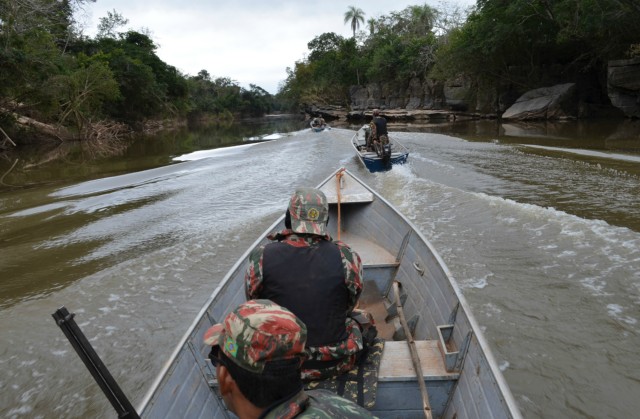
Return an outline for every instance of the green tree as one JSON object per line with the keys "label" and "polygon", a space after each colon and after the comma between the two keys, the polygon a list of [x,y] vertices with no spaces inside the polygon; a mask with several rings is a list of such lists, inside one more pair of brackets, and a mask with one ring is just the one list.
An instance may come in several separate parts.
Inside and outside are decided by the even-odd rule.
{"label": "green tree", "polygon": [[250,84],[250,90],[242,90],[242,96],[244,103],[243,113],[253,116],[260,116],[271,111],[273,98],[269,93],[262,88],[254,84]]}
{"label": "green tree", "polygon": [[359,23],[363,22],[362,13],[352,6],[345,16],[345,23],[351,22],[355,35],[348,40],[333,33],[324,33],[308,43],[309,54],[306,60],[297,62],[293,69],[288,69],[288,77],[279,90],[279,95],[294,103],[324,102],[348,104],[349,90],[351,86],[372,82],[394,83],[400,86],[406,86],[411,78],[425,78],[433,65],[438,43],[434,28],[438,22],[439,15],[436,10],[425,6],[411,6],[399,12],[393,12],[387,16],[368,20],[369,33],[356,41],[355,32]]}
{"label": "green tree", "polygon": [[364,43],[361,55],[369,57],[365,70],[366,80],[376,82],[389,82],[399,85],[406,85],[410,79],[415,77],[424,78],[434,63],[438,43],[433,29],[439,13],[425,4],[424,6],[410,6],[399,12],[392,12],[388,15],[379,17],[374,25],[376,31],[368,37]]}
{"label": "green tree", "polygon": [[349,6],[348,10],[344,15],[344,23],[350,23],[351,28],[353,32],[354,39],[356,32],[360,25],[364,23],[364,17],[365,13],[361,9],[354,6]]}
{"label": "green tree", "polygon": [[63,56],[67,45],[74,33],[72,26],[74,22],[72,11],[89,1],[81,0],[34,0],[30,1],[14,0],[1,0],[0,5],[0,101],[7,110],[18,105],[23,112],[41,113],[40,117],[47,117],[55,113],[55,101],[46,92],[46,84],[50,77],[56,74],[64,73],[65,68],[70,61]]}
{"label": "green tree", "polygon": [[92,116],[99,115],[103,101],[113,100],[119,97],[118,85],[107,65],[99,61],[94,61],[67,74],[52,77],[48,85],[54,95],[60,102],[60,108],[59,123],[64,125],[69,117],[73,118],[78,131],[82,130],[86,121]]}
{"label": "green tree", "polygon": [[316,37],[306,45],[310,53],[308,59],[311,62],[319,61],[325,58],[329,54],[336,53],[344,41],[344,38],[331,31],[330,33],[324,33]]}
{"label": "green tree", "polygon": [[128,25],[129,20],[125,18],[119,13],[115,9],[112,11],[108,11],[107,16],[99,19],[98,31],[96,37],[99,38],[117,38],[117,34],[116,29]]}

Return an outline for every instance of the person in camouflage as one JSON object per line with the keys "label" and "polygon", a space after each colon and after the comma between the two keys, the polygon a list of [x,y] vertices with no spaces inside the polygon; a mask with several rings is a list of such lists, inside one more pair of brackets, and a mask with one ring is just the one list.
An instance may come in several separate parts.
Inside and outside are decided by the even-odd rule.
{"label": "person in camouflage", "polygon": [[372,137],[374,141],[379,141],[382,145],[388,144],[389,140],[388,137],[387,122],[385,118],[381,115],[379,110],[375,109],[373,112],[373,118],[370,124],[371,124]]}
{"label": "person in camouflage", "polygon": [[363,275],[361,257],[342,241],[333,241],[327,231],[329,213],[327,199],[323,192],[314,188],[297,188],[291,197],[285,219],[285,229],[268,237],[272,242],[258,248],[250,255],[249,264],[245,276],[245,292],[247,299],[264,298],[269,299],[289,309],[307,325],[309,359],[303,364],[303,380],[323,379],[349,371],[355,365],[358,353],[364,349],[361,325],[350,316],[356,306],[363,287]]}
{"label": "person in camouflage", "polygon": [[306,326],[293,313],[269,300],[251,300],[242,304],[226,316],[223,322],[210,327],[205,334],[204,343],[213,347],[209,356],[216,369],[216,375],[220,393],[228,409],[241,419],[250,418],[373,418],[370,412],[354,403],[325,390],[304,391],[301,378],[301,364],[306,356],[305,347],[307,332]]}

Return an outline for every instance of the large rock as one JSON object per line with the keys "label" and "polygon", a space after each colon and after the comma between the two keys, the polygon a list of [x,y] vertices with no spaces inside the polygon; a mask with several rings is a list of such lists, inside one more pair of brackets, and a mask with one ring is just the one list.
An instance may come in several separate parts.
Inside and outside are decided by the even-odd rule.
{"label": "large rock", "polygon": [[535,89],[527,92],[517,99],[515,103],[505,111],[501,118],[505,119],[525,120],[554,119],[567,119],[576,118],[578,106],[576,96],[576,87],[575,83],[567,83],[554,86]]}
{"label": "large rock", "polygon": [[469,84],[462,78],[460,77],[450,80],[445,83],[443,91],[444,95],[444,100],[448,109],[460,111],[467,111],[469,108],[468,98],[471,96]]}
{"label": "large rock", "polygon": [[351,101],[351,109],[355,111],[361,110],[365,110],[367,107],[368,96],[369,98],[368,92],[366,88],[361,86],[351,86],[349,93]]}
{"label": "large rock", "polygon": [[413,78],[409,83],[405,96],[408,97],[408,101],[405,107],[408,110],[412,110],[420,108],[422,106],[424,94],[424,88],[419,78]]}
{"label": "large rock", "polygon": [[640,118],[640,58],[635,59],[610,61],[608,64],[608,95],[612,105],[621,110],[626,116],[631,117]]}
{"label": "large rock", "polygon": [[414,78],[408,81],[406,87],[394,86],[384,83],[372,83],[365,86],[354,86],[350,88],[351,110],[358,112],[377,108],[381,109],[432,110],[467,110],[469,106],[467,99],[470,95],[469,87],[460,80],[456,80],[445,86],[440,82],[435,82],[428,80],[423,82],[418,78]]}

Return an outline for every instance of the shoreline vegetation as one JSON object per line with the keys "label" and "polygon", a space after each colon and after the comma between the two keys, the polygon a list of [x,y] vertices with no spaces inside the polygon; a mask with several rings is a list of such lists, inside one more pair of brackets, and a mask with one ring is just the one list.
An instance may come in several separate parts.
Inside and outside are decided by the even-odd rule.
{"label": "shoreline vegetation", "polygon": [[[383,107],[391,118],[463,118],[497,118],[526,91],[561,83],[575,83],[575,105],[607,114],[613,107],[607,93],[607,63],[611,60],[640,58],[640,6],[633,2],[614,0],[591,0],[599,7],[583,7],[581,0],[536,1],[514,0],[507,9],[500,0],[483,0],[467,10],[445,2],[436,9],[423,3],[365,21],[366,12],[351,5],[344,16],[344,24],[349,24],[354,36],[346,38],[332,32],[321,34],[308,42],[309,53],[287,69],[287,76],[275,96],[253,84],[246,90],[230,77],[213,77],[205,68],[196,75],[183,74],[156,55],[157,46],[148,33],[127,29],[128,20],[114,10],[101,19],[96,37],[86,37],[75,17],[89,0],[54,2],[39,0],[27,3],[11,0],[0,11],[0,151],[36,141],[85,141],[95,146],[98,154],[116,152],[127,137],[183,126],[190,120],[230,121],[280,112],[323,113],[324,118],[363,120],[374,107]],[[325,109],[341,109],[333,113]]]}

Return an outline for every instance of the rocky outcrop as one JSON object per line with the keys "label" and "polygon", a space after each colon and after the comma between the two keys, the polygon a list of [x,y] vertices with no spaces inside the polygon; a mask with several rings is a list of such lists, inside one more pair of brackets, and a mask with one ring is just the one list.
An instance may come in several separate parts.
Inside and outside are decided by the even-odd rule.
{"label": "rocky outcrop", "polygon": [[631,117],[640,118],[640,58],[635,59],[610,61],[608,64],[608,95],[612,105],[620,109],[626,116]]}
{"label": "rocky outcrop", "polygon": [[423,82],[417,78],[409,80],[407,86],[394,86],[389,84],[379,83],[374,83],[364,86],[354,86],[350,89],[351,105],[351,109],[356,112],[377,109],[404,109],[409,111],[416,110],[451,110],[451,107],[447,106],[446,94],[449,94],[453,101],[458,105],[458,97],[465,95],[454,92],[454,88],[446,90],[443,84],[430,81]]}
{"label": "rocky outcrop", "polygon": [[380,109],[387,119],[401,121],[416,121],[447,120],[457,118],[458,114],[467,112],[471,107],[467,98],[472,97],[470,85],[462,79],[457,79],[447,83],[437,82],[429,80],[423,82],[418,78],[412,78],[405,87],[379,83],[374,83],[364,86],[354,86],[350,89],[351,109],[346,118],[350,120],[370,119],[372,109]]}
{"label": "rocky outcrop", "polygon": [[[322,116],[326,119],[340,119],[357,120],[368,119],[373,109],[380,109],[388,119],[403,121],[425,121],[437,119],[490,118],[500,117],[512,120],[556,120],[580,118],[601,115],[622,115],[621,111],[628,117],[640,118],[640,58],[629,60],[610,61],[608,69],[608,82],[607,91],[610,103],[598,77],[577,74],[573,77],[562,71],[563,67],[548,70],[547,80],[550,87],[537,88],[523,94],[521,88],[507,81],[502,82],[498,85],[478,85],[463,77],[456,77],[444,82],[414,78],[401,85],[375,82],[365,86],[352,86],[350,90],[350,109],[306,106],[305,111],[314,116]],[[565,83],[568,78],[571,82]]]}
{"label": "rocky outcrop", "polygon": [[554,86],[535,89],[527,92],[518,98],[515,103],[504,112],[501,119],[533,120],[546,119],[575,119],[577,116],[577,109],[576,86],[574,82]]}
{"label": "rocky outcrop", "polygon": [[[405,109],[382,109],[380,112],[383,117],[390,121],[413,121],[417,122],[454,120],[460,117],[455,112],[443,110],[431,110],[417,109],[413,110]],[[366,111],[352,111],[347,113],[346,118],[351,121],[359,121],[372,119],[372,110]]]}

